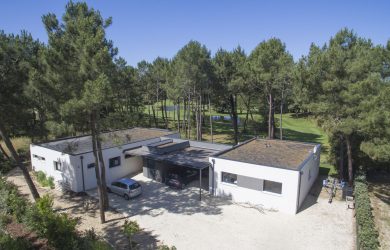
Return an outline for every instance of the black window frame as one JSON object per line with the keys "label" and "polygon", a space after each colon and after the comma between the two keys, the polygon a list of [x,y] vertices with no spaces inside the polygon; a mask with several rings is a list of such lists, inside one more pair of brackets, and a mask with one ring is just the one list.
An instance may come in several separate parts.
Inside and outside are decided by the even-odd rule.
{"label": "black window frame", "polygon": [[[112,168],[117,167],[121,165],[121,157],[119,156],[111,158],[109,160],[109,168]],[[115,161],[118,160],[118,164],[115,164]]]}
{"label": "black window frame", "polygon": [[94,163],[90,163],[87,165],[87,169],[90,169],[95,168],[95,163],[93,162]]}
{"label": "black window frame", "polygon": [[[221,174],[221,181],[222,183],[226,183],[232,185],[237,185],[238,175],[236,174],[231,173],[222,171]],[[223,177],[225,176],[223,175],[230,175],[230,177],[234,177],[235,175],[235,181],[231,182],[233,181],[225,181],[228,179]],[[234,178],[230,179],[233,180],[234,180]]]}
{"label": "black window frame", "polygon": [[[62,172],[62,163],[59,161],[53,161],[54,169],[57,171]],[[59,169],[58,167],[59,165]]]}
{"label": "black window frame", "polygon": [[[264,179],[263,182],[263,191],[269,193],[280,195],[282,194],[283,188],[283,183],[275,181],[267,180]],[[273,185],[277,184],[279,186],[280,183],[280,187],[276,187],[276,190],[275,187],[271,188],[267,187],[267,184],[265,183],[270,183],[268,184]]]}

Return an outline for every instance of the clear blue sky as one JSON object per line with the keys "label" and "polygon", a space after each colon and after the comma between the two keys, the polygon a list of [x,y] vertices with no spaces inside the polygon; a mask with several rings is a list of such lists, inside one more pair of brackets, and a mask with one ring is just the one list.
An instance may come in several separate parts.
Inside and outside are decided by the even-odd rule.
{"label": "clear blue sky", "polygon": [[[107,37],[114,41],[114,45],[119,48],[119,55],[125,58],[130,65],[135,65],[141,60],[151,61],[158,56],[170,58],[191,39],[196,40],[207,46],[213,54],[220,47],[230,50],[240,44],[248,54],[259,42],[272,37],[277,37],[286,43],[287,48],[296,60],[308,52],[309,47],[312,42],[321,45],[328,41],[330,37],[343,27],[351,28],[361,36],[372,39],[375,44],[385,44],[390,37],[390,1],[337,1],[333,0],[315,1],[254,1],[238,0],[234,1],[180,0],[159,0],[151,1],[147,0],[129,1],[87,1],[89,5],[100,11],[104,17],[113,17],[113,25],[107,29]],[[47,42],[47,36],[41,20],[41,16],[50,12],[54,13],[58,16],[62,16],[67,1],[39,0],[31,1],[9,0],[0,2],[0,28],[7,33],[19,33],[23,28],[43,42]]]}

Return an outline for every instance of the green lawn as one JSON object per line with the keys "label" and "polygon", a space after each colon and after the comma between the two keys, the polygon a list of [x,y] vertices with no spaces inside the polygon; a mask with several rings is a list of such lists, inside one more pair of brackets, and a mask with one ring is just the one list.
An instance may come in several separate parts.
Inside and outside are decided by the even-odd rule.
{"label": "green lawn", "polygon": [[[329,146],[328,137],[324,131],[319,127],[313,119],[304,117],[297,117],[292,114],[283,114],[283,139],[306,142],[319,143],[322,145],[321,158],[320,173],[324,175],[335,175],[336,173],[335,167],[328,162],[328,154]],[[238,114],[241,121],[239,128],[240,133],[239,137],[239,141],[244,141],[255,136],[266,137],[266,128],[261,125],[262,117],[257,114],[253,114],[254,121],[249,119],[246,131],[243,131],[243,122],[245,119],[246,114]],[[213,141],[219,143],[224,143],[231,144],[234,142],[232,125],[230,120],[220,120],[218,121],[213,121]],[[211,141],[208,113],[207,111],[204,125],[203,140]],[[173,121],[174,111],[168,111],[167,113],[170,120],[169,124],[169,128],[176,130],[176,125]],[[275,118],[276,126],[277,126],[276,135],[279,139],[279,133],[280,115],[276,114]],[[229,117],[229,114],[219,113],[215,111],[211,111],[213,116],[224,116]],[[164,127],[160,110],[158,113],[160,127]],[[172,104],[167,102],[167,107]],[[148,112],[147,107],[145,111],[146,115]],[[190,139],[194,139],[194,133]],[[181,110],[181,117],[183,117],[183,113]],[[185,133],[181,136],[185,137]]]}

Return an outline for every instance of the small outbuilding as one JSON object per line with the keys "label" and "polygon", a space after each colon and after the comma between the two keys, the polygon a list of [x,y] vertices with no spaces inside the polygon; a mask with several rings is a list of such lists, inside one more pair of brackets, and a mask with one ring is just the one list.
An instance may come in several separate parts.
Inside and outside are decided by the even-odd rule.
{"label": "small outbuilding", "polygon": [[320,151],[321,146],[316,144],[279,140],[267,140],[254,138],[230,149],[222,151],[210,156],[210,162],[211,166],[210,170],[209,187],[210,193],[216,196],[229,196],[234,202],[247,203],[255,205],[260,205],[267,209],[273,209],[288,213],[294,214],[298,211],[319,173]]}

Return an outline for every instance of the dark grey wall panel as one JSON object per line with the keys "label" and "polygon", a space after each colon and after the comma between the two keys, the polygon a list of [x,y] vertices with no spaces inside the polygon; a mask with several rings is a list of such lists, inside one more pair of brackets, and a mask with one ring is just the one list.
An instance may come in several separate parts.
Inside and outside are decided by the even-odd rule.
{"label": "dark grey wall panel", "polygon": [[262,190],[263,180],[261,179],[250,177],[238,175],[237,178],[237,185],[240,187],[251,189],[255,190],[260,191]]}

